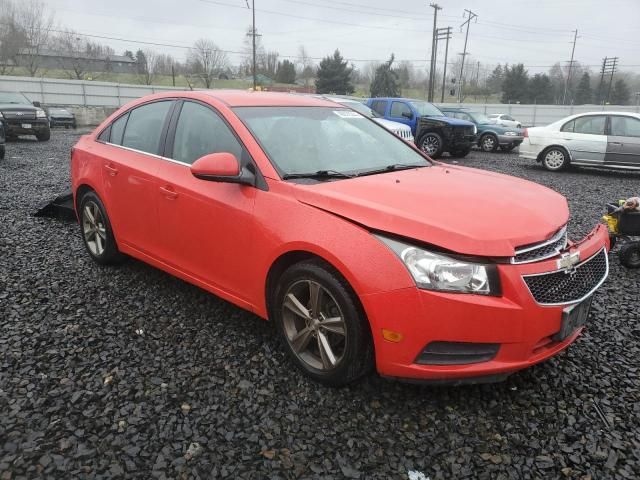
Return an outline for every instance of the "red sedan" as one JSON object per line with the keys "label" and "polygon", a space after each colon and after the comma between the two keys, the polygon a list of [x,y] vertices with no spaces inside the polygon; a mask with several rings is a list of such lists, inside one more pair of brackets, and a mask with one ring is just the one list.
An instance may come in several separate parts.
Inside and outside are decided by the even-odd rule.
{"label": "red sedan", "polygon": [[291,360],[309,376],[331,386],[348,383],[374,368],[383,376],[425,381],[498,380],[560,352],[577,338],[587,319],[592,295],[608,275],[608,231],[602,225],[577,244],[567,240],[568,205],[563,196],[540,185],[494,173],[433,162],[414,147],[358,113],[329,101],[295,95],[233,91],[173,92],[147,96],[120,109],[74,147],[71,160],[74,201],[87,251],[100,264],[115,263],[128,254],[275,322]]}

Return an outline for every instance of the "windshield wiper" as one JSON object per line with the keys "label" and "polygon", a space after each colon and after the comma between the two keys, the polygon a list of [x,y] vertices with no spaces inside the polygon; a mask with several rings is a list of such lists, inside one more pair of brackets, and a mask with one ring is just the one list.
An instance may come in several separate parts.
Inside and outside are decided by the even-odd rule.
{"label": "windshield wiper", "polygon": [[398,163],[394,164],[391,164],[379,169],[369,170],[358,173],[356,176],[363,176],[376,174],[389,172],[409,169],[426,167],[429,165],[423,165],[407,164]]}
{"label": "windshield wiper", "polygon": [[328,178],[352,178],[355,176],[353,175],[341,172],[334,170],[319,170],[314,172],[296,173],[285,174],[282,178],[286,180],[290,179],[303,178],[323,179]]}

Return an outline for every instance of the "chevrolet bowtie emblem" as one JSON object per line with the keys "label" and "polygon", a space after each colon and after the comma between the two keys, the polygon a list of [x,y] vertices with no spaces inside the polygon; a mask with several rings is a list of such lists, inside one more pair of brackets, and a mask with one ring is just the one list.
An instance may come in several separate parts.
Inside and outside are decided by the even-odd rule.
{"label": "chevrolet bowtie emblem", "polygon": [[580,261],[580,253],[581,252],[577,251],[572,253],[566,253],[562,254],[560,259],[557,260],[557,268],[560,270],[565,270],[565,273],[574,273],[575,267]]}

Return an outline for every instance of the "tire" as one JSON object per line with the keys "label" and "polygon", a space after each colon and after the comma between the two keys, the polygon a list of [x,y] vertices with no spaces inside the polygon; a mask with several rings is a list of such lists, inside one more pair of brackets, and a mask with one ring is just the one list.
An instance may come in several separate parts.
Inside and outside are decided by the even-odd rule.
{"label": "tire", "polygon": [[569,163],[569,157],[568,153],[564,148],[560,147],[551,147],[543,152],[542,157],[542,163],[545,168],[550,171],[560,171],[568,167]]}
{"label": "tire", "polygon": [[91,258],[97,263],[101,265],[107,265],[120,263],[124,258],[118,249],[109,220],[102,202],[95,192],[89,191],[79,199],[79,211],[78,211],[80,230],[84,245]]}
{"label": "tire", "polygon": [[418,145],[420,149],[430,157],[434,159],[438,158],[442,155],[444,146],[442,137],[438,134],[434,132],[428,132],[421,137]]}
{"label": "tire", "polygon": [[469,146],[469,148],[457,150],[453,150],[448,153],[453,157],[460,158],[464,158],[470,153],[471,149]]}
{"label": "tire", "polygon": [[46,141],[50,140],[51,132],[50,128],[49,126],[46,130],[41,133],[37,134],[36,135],[37,140],[40,142]]}
{"label": "tire", "polygon": [[0,145],[0,160],[4,160],[6,151],[5,149],[5,145]]}
{"label": "tire", "polygon": [[626,267],[631,269],[635,269],[640,268],[640,241],[636,241],[627,243],[620,248],[619,259],[622,265]]}
{"label": "tire", "polygon": [[505,152],[511,152],[515,147],[515,145],[509,145],[507,146],[500,146],[500,149]]}
{"label": "tire", "polygon": [[[284,348],[294,364],[308,377],[320,383],[335,387],[346,385],[368,373],[374,366],[373,345],[368,322],[357,298],[344,278],[326,263],[319,261],[303,261],[288,268],[279,279],[271,303],[272,317],[280,334]],[[317,303],[315,308],[312,301],[312,292],[320,292],[315,296]]]}
{"label": "tire", "polygon": [[613,234],[609,234],[610,248],[610,250],[613,250],[615,247],[617,243],[617,236]]}
{"label": "tire", "polygon": [[516,127],[517,128],[522,128],[522,125],[521,124],[517,124]]}
{"label": "tire", "polygon": [[489,153],[495,152],[498,147],[498,138],[493,134],[485,134],[480,137],[478,144],[482,151]]}

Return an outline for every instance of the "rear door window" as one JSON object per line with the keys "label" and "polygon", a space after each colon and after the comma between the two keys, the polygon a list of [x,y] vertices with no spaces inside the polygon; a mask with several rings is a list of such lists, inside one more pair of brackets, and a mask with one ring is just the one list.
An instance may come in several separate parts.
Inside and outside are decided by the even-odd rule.
{"label": "rear door window", "polygon": [[122,141],[125,128],[127,121],[129,117],[129,112],[116,120],[111,126],[110,137],[108,141],[113,144],[122,145]]}
{"label": "rear door window", "polygon": [[640,137],[640,120],[632,117],[616,116],[611,116],[610,119],[611,122],[610,127],[611,133],[609,134],[613,136],[634,137]]}
{"label": "rear door window", "polygon": [[227,152],[234,154],[240,160],[242,152],[242,146],[230,129],[218,114],[209,108],[198,103],[186,101],[183,105],[176,129],[172,158],[183,163],[191,164],[201,157],[211,153]]}
{"label": "rear door window", "polygon": [[371,106],[372,110],[373,110],[383,116],[385,115],[386,105],[387,102],[384,100],[373,100]]}
{"label": "rear door window", "polygon": [[129,113],[129,117],[122,140],[122,146],[148,153],[158,155],[159,153],[161,136],[167,115],[173,102],[171,101],[160,101],[141,106],[134,109]]}
{"label": "rear door window", "polygon": [[602,115],[596,116],[588,116],[576,118],[574,121],[574,127],[573,132],[576,133],[598,135],[604,135],[605,133],[606,116]]}

